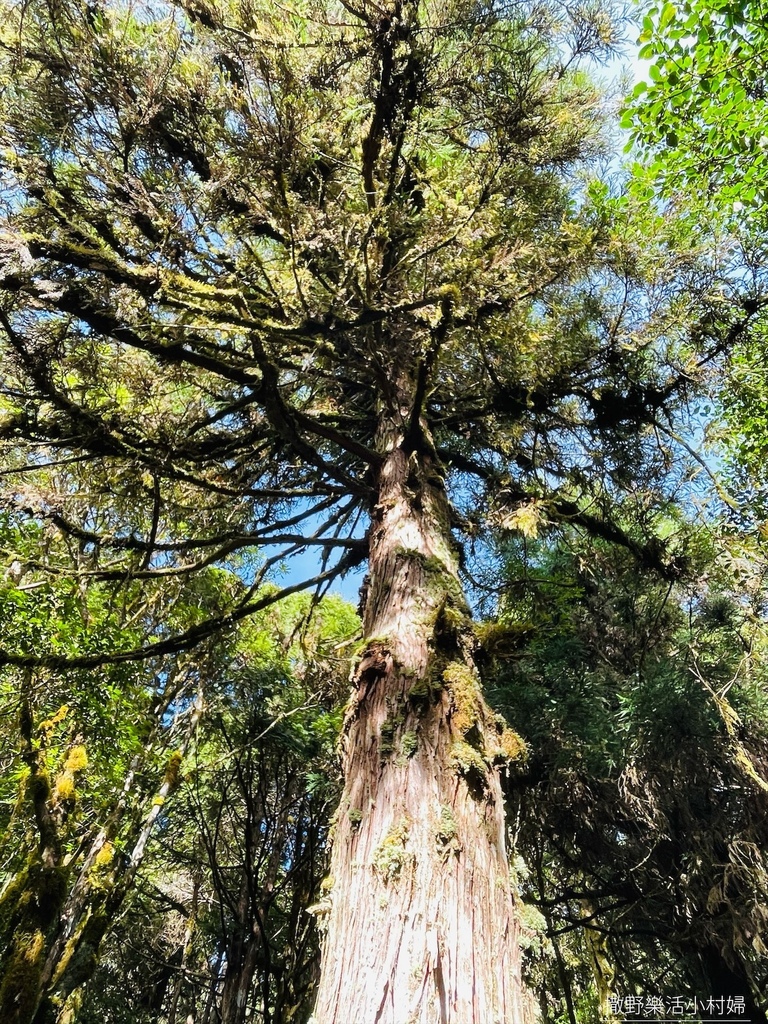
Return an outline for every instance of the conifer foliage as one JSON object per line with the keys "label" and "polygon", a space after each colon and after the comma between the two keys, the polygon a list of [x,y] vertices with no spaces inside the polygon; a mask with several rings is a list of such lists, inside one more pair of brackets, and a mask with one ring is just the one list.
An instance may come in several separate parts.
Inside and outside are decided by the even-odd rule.
{"label": "conifer foliage", "polygon": [[[14,516],[57,539],[28,558],[24,572],[99,588],[109,603],[130,584],[147,602],[130,627],[78,643],[56,635],[34,645],[13,634],[3,638],[0,666],[29,673],[85,670],[180,655],[226,632],[297,588],[323,587],[364,561],[363,644],[342,736],[344,783],[322,916],[326,944],[315,1012],[318,1024],[519,1021],[522,1017],[517,913],[509,883],[500,772],[523,753],[522,739],[488,708],[480,687],[481,646],[462,590],[474,543],[491,524],[534,537],[542,524],[561,520],[627,550],[638,564],[674,581],[686,560],[644,525],[611,514],[622,489],[663,454],[658,432],[670,431],[677,406],[752,315],[747,307],[688,328],[712,281],[694,255],[678,262],[675,280],[648,240],[649,220],[634,229],[603,187],[589,185],[587,165],[604,150],[604,104],[584,65],[611,52],[617,39],[610,11],[600,6],[465,0],[121,1],[4,0],[0,12],[2,191],[0,290],[2,436],[15,482],[4,494]],[[219,569],[233,574],[179,619],[173,596]],[[317,554],[303,580],[283,587],[266,585],[283,562],[308,550]]]}

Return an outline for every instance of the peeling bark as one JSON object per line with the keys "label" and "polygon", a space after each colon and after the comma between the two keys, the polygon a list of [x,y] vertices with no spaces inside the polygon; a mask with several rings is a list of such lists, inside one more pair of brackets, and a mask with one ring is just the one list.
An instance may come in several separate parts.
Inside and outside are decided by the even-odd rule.
{"label": "peeling bark", "polygon": [[483,700],[474,661],[469,617],[458,578],[458,560],[449,525],[449,507],[439,465],[427,438],[419,451],[407,451],[402,439],[408,418],[402,409],[379,429],[383,458],[370,538],[370,586],[363,620],[368,642],[356,670],[355,692],[346,717],[343,739],[345,787],[337,817],[328,890],[327,928],[315,1021],[319,1024],[516,1024],[522,1019],[516,915],[510,887],[499,766],[504,760],[502,728]]}

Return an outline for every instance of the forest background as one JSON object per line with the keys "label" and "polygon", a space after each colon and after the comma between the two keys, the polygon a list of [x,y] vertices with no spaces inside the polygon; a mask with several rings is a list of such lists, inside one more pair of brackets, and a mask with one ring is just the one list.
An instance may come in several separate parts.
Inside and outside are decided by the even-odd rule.
{"label": "forest background", "polygon": [[[768,14],[759,3],[698,0],[637,10],[638,26],[607,5],[451,0],[118,3],[28,2],[0,7],[0,438],[0,832],[0,1020],[5,1024],[175,1024],[402,1021],[487,1024],[493,1019],[589,1024],[669,998],[736,1000],[752,1023],[767,1020],[768,758],[765,303]],[[625,101],[600,70],[638,35],[649,78]],[[488,913],[472,928],[471,968],[464,965],[467,928],[450,929],[480,891]],[[358,611],[333,593],[343,579],[361,581]],[[378,963],[364,983],[350,950],[369,949]],[[420,952],[418,920],[435,920],[435,937]],[[632,147],[618,160],[620,116]]]}

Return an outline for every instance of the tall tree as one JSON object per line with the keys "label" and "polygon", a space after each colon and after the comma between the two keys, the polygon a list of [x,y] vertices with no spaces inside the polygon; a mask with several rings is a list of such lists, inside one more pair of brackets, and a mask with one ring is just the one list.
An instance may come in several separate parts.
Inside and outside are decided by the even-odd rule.
{"label": "tall tree", "polygon": [[[223,644],[233,638],[221,637],[197,651],[140,663],[105,666],[102,670],[58,672],[5,666],[0,677],[0,717],[3,722],[4,765],[0,787],[3,803],[0,833],[0,1018],[9,1021],[72,1021],[97,960],[101,941],[134,883],[162,810],[178,786],[180,764],[192,747],[208,689],[228,657]],[[5,577],[0,593],[4,637],[22,648],[57,647],[71,652],[92,649],[111,636],[131,637],[131,620],[150,621],[156,608],[152,593],[137,585],[125,585],[119,595],[73,568],[74,579],[60,572],[66,542],[5,516],[0,541],[17,568]],[[174,608],[161,607],[163,628],[184,626],[206,606],[214,610],[222,587],[243,585],[238,580],[208,573],[170,593]]]}
{"label": "tall tree", "polygon": [[509,592],[502,621],[526,625],[527,644],[512,657],[498,658],[497,681],[506,697],[511,722],[524,722],[532,753],[525,770],[510,778],[510,798],[519,805],[516,849],[528,865],[520,886],[542,911],[554,948],[551,963],[541,958],[531,973],[547,1019],[560,998],[589,1010],[589,993],[608,999],[681,993],[702,998],[741,999],[751,1020],[765,1022],[768,955],[764,942],[767,896],[766,833],[768,725],[765,694],[764,557],[755,541],[709,524],[694,526],[678,516],[668,516],[668,528],[686,536],[692,565],[688,578],[673,584],[632,572],[626,555],[561,529],[526,545],[512,538],[505,545]]}
{"label": "tall tree", "polygon": [[218,563],[234,565],[249,586],[228,605],[174,634],[153,619],[140,642],[72,654],[5,646],[0,664],[85,669],[187,649],[280,598],[262,585],[283,559],[309,548],[323,555],[301,586],[322,585],[367,559],[363,606],[364,643],[343,732],[345,786],[336,824],[316,1021],[488,1023],[521,1020],[517,914],[509,884],[500,768],[521,753],[521,739],[488,709],[480,688],[477,638],[461,585],[466,546],[494,518],[533,534],[541,520],[561,518],[627,548],[640,563],[672,578],[682,567],[661,542],[606,519],[610,494],[627,485],[655,437],[640,428],[668,429],[675,401],[731,335],[717,322],[687,339],[689,311],[711,279],[681,262],[687,291],[675,290],[641,253],[648,241],[611,235],[603,194],[587,190],[580,169],[601,151],[602,99],[580,65],[611,50],[616,37],[609,12],[600,7],[451,0],[299,0],[289,8],[268,2],[6,3],[0,33],[3,65],[0,110],[4,171],[0,322],[6,379],[2,431],[24,480],[33,481],[43,461],[87,463],[90,515],[77,517],[78,490],[11,492],[10,500],[73,539],[92,578],[153,584]]}
{"label": "tall tree", "polygon": [[314,611],[309,628],[299,629],[311,597],[303,595],[282,603],[259,620],[243,626],[227,662],[207,680],[205,712],[200,718],[194,752],[184,760],[175,797],[165,805],[155,838],[133,888],[101,952],[92,983],[88,986],[77,1021],[149,1024],[159,1019],[180,1024],[191,1014],[199,1024],[240,1024],[244,1019],[280,1024],[307,1019],[312,1009],[319,965],[318,921],[324,893],[321,884],[327,870],[327,838],[338,795],[335,749],[347,688],[348,650],[360,628],[352,607],[328,597]]}

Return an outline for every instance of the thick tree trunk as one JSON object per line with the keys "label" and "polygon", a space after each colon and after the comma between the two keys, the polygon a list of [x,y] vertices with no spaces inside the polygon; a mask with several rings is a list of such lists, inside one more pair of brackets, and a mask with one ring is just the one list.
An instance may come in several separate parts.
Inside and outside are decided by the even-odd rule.
{"label": "thick tree trunk", "polygon": [[758,1006],[753,993],[753,986],[747,971],[738,969],[738,961],[734,968],[726,962],[720,949],[713,945],[708,945],[700,951],[701,962],[709,984],[708,995],[716,999],[738,997],[743,1000],[744,1010],[744,1019],[754,1024],[768,1024],[768,1014]]}
{"label": "thick tree trunk", "polygon": [[327,927],[315,1021],[320,1024],[515,1024],[522,1019],[516,915],[510,888],[499,765],[515,754],[517,738],[490,713],[482,698],[474,662],[471,626],[458,579],[458,561],[450,530],[446,492],[430,443],[422,437],[421,453],[406,450],[405,413],[382,426],[380,450],[384,453],[370,539],[370,583],[365,612],[366,647],[356,671],[356,692],[347,715],[343,742],[345,786],[336,824],[328,891]]}

